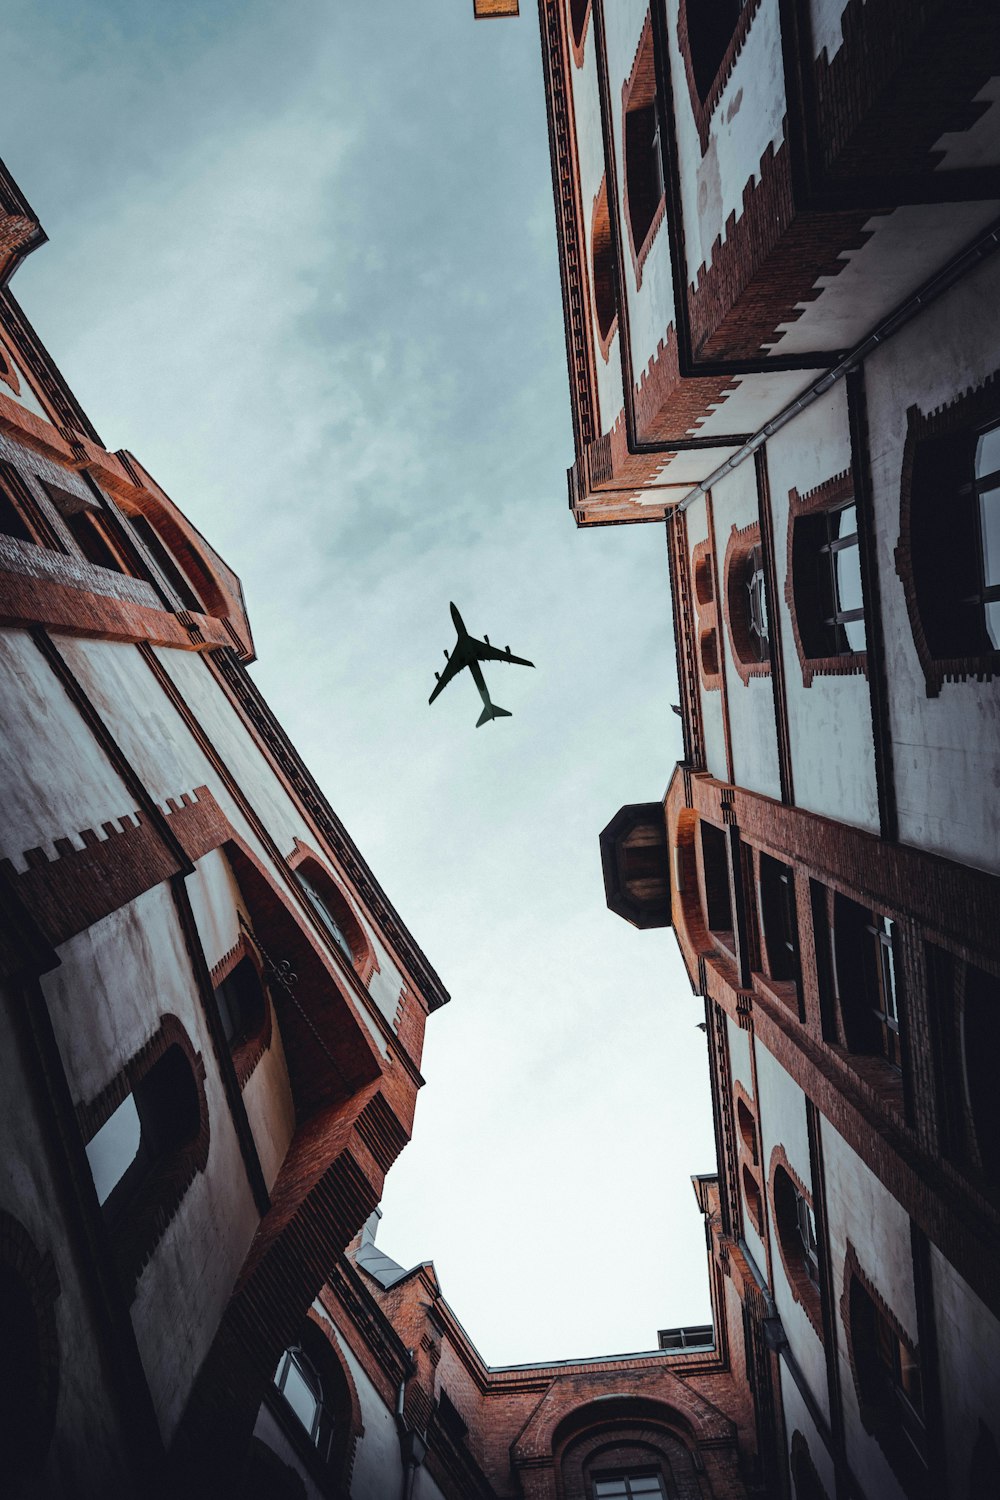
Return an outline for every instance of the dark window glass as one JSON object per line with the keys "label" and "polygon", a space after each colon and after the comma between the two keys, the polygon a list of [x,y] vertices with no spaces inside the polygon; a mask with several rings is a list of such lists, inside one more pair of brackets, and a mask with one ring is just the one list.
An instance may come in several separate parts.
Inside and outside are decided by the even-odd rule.
{"label": "dark window glass", "polygon": [[215,998],[224,1034],[231,1050],[235,1051],[241,1044],[258,1035],[266,1020],[266,996],[256,967],[250,957],[244,957],[219,984],[215,991]]}
{"label": "dark window glass", "polygon": [[325,927],[342,953],[353,966],[354,954],[343,927],[333,908],[333,900],[301,866],[295,873],[298,880]]}
{"label": "dark window glass", "polygon": [[818,1247],[816,1225],[813,1210],[807,1199],[793,1185],[796,1224],[802,1261],[811,1284],[818,1290],[819,1282]]}
{"label": "dark window glass", "polygon": [[706,100],[723,61],[745,0],[687,0],[686,12],[691,62],[696,91],[702,102]]}
{"label": "dark window glass", "polygon": [[570,19],[574,44],[579,47],[582,41],[589,3],[589,0],[569,0]]}
{"label": "dark window glass", "polygon": [[900,1031],[900,989],[897,968],[895,925],[889,917],[872,912],[838,893],[834,902],[834,949],[836,985],[847,1046],[850,1051],[881,1056],[897,1070],[902,1066]]}
{"label": "dark window glass", "polygon": [[14,501],[4,487],[0,484],[0,533],[23,541],[34,542],[35,539],[22,517]]}
{"label": "dark window glass", "polygon": [[324,1401],[323,1383],[314,1363],[300,1347],[295,1346],[283,1352],[274,1375],[273,1382],[325,1463],[329,1458],[334,1428],[333,1418]]}
{"label": "dark window glass", "polygon": [[594,216],[592,250],[592,271],[595,314],[602,345],[609,341],[617,314],[615,279],[615,260],[607,196],[606,182],[602,181]]}
{"label": "dark window glass", "polygon": [[185,610],[200,613],[204,612],[203,606],[177,562],[146,518],[140,515],[129,516],[129,523],[136,532],[170,587],[174,591]]}
{"label": "dark window glass", "polygon": [[869,1419],[883,1445],[890,1444],[897,1457],[923,1468],[926,1443],[920,1366],[916,1354],[899,1336],[890,1320],[855,1277],[851,1283],[849,1304],[857,1377],[861,1396],[868,1408]]}
{"label": "dark window glass", "polygon": [[754,1165],[758,1165],[758,1150],[756,1125],[752,1113],[743,1098],[737,1098],[736,1109],[738,1128],[741,1137]]}
{"label": "dark window glass", "polygon": [[654,1500],[665,1495],[660,1475],[651,1472],[644,1474],[633,1474],[595,1478],[593,1482],[593,1492],[594,1500],[633,1500]]}
{"label": "dark window glass", "polygon": [[866,646],[856,511],[854,504],[850,503],[837,509],[797,517],[793,538],[793,576],[797,622],[804,652],[807,657],[821,658],[864,651]]}
{"label": "dark window glass", "polygon": [[175,1151],[187,1144],[200,1128],[199,1094],[187,1059],[179,1047],[173,1044],[158,1059],[86,1145],[86,1151],[99,1200],[112,1221],[121,1217],[154,1171]]}
{"label": "dark window glass", "polygon": [[706,897],[706,915],[708,928],[731,944],[733,927],[729,873],[728,841],[723,830],[703,821],[700,826],[703,872]]}
{"label": "dark window glass", "polygon": [[625,117],[625,165],[627,205],[634,247],[637,254],[644,244],[664,194],[659,112],[655,98],[640,107],[628,110]]}
{"label": "dark window glass", "polygon": [[112,549],[104,532],[101,521],[88,509],[84,508],[63,516],[65,522],[83,554],[89,562],[103,568],[121,573],[125,571],[120,560]]}
{"label": "dark window glass", "polygon": [[766,854],[760,854],[760,896],[761,918],[770,976],[773,980],[798,982],[799,975],[797,922],[793,872],[790,867]]}
{"label": "dark window glass", "polygon": [[988,654],[1000,648],[1000,424],[977,433],[962,432],[922,442],[915,453],[911,491],[911,553],[922,628],[930,656],[942,659]]}
{"label": "dark window glass", "polygon": [[756,544],[748,554],[744,579],[746,598],[745,603],[749,640],[757,659],[762,662],[769,660],[769,627],[763,553],[760,544]]}

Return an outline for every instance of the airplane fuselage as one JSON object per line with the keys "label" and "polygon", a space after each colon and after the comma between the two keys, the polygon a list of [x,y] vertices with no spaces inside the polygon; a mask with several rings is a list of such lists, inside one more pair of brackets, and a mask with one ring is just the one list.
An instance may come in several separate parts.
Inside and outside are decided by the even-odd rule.
{"label": "airplane fuselage", "polygon": [[516,665],[533,666],[532,662],[512,655],[509,647],[501,649],[491,645],[487,636],[481,641],[470,635],[454,602],[449,606],[456,633],[456,643],[451,652],[444,650],[447,666],[439,673],[435,673],[437,684],[428,701],[433,703],[439,692],[467,666],[483,703],[483,711],[477,723],[477,728],[497,717],[510,717],[510,712],[495,705],[490,698],[480,663],[497,661]]}

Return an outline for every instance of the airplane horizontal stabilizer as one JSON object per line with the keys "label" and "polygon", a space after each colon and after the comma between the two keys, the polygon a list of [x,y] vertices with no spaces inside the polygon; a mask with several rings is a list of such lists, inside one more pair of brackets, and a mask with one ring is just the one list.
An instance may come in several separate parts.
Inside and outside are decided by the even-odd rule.
{"label": "airplane horizontal stabilizer", "polygon": [[511,712],[492,704],[487,704],[477,722],[477,727],[481,727],[486,722],[497,717],[503,716],[508,717],[512,716]]}

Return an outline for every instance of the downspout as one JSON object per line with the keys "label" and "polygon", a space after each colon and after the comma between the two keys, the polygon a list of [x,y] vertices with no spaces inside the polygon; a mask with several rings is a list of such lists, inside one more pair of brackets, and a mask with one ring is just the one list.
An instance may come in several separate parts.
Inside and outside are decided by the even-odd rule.
{"label": "downspout", "polygon": [[[399,1439],[403,1473],[402,1473],[401,1500],[412,1500],[417,1471],[423,1463],[427,1449],[424,1435],[409,1427],[404,1412],[404,1406],[407,1377],[403,1375],[398,1390],[395,1417]],[[414,1360],[415,1351],[407,1350],[410,1360]]]}

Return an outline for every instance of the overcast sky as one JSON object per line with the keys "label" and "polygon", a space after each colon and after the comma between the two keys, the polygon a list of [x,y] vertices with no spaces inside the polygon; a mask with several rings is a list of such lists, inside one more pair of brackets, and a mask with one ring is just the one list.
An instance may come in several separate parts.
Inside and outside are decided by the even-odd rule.
{"label": "overcast sky", "polygon": [[[473,23],[472,0],[173,0],[162,6],[131,0],[7,0],[3,156],[52,239],[18,274],[14,288],[108,447],[129,446],[242,576],[260,660],[253,673],[454,999],[429,1024],[414,1139],[390,1174],[378,1242],[403,1264],[433,1258],[449,1302],[491,1364],[652,1348],[658,1327],[708,1319],[704,1237],[689,1175],[714,1169],[701,1003],[692,997],[670,933],[635,931],[605,909],[597,834],[622,803],[659,798],[680,753],[665,541],[654,524],[576,532],[567,509],[565,474],[572,443],[537,25],[531,0],[519,21]],[[515,716],[475,729],[481,703],[466,673],[428,709],[427,698],[452,638],[448,600],[455,599],[470,629],[535,660],[537,671],[497,666],[487,674],[493,698]]]}

